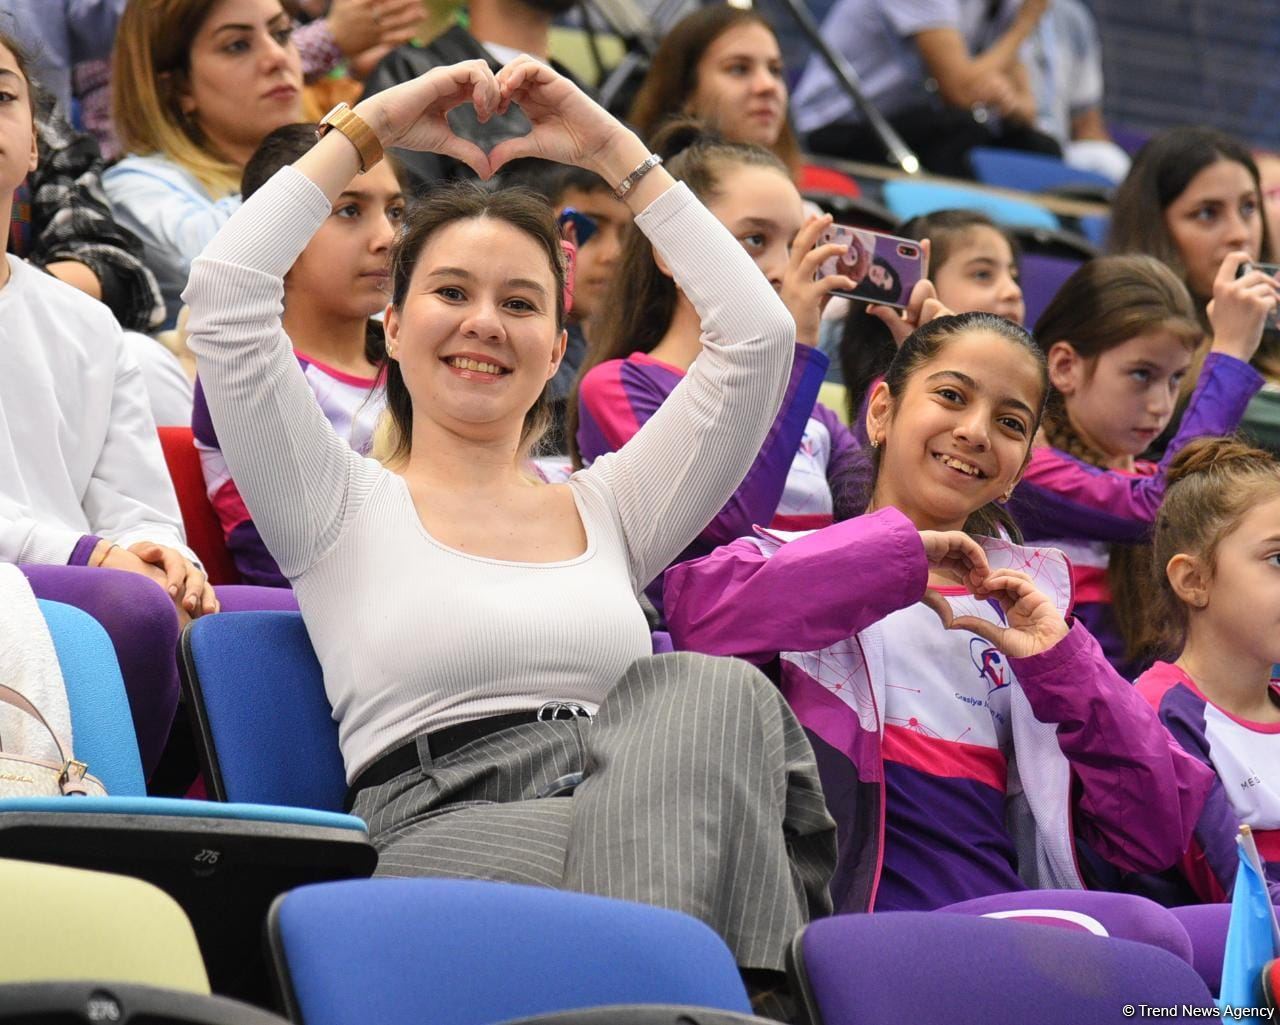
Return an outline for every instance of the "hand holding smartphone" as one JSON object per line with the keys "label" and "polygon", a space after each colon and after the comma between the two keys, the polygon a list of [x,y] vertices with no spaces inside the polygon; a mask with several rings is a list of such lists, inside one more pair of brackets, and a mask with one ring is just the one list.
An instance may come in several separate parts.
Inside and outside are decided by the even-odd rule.
{"label": "hand holding smartphone", "polygon": [[915,285],[927,274],[925,252],[920,242],[858,228],[832,224],[824,231],[817,244],[842,244],[846,249],[844,255],[830,258],[821,265],[816,276],[820,279],[832,274],[844,275],[857,282],[853,291],[835,290],[833,294],[873,304],[906,308]]}
{"label": "hand holding smartphone", "polygon": [[[1246,261],[1237,270],[1236,277],[1239,278],[1254,270],[1261,271],[1280,283],[1280,264],[1275,264]],[[1264,331],[1280,331],[1280,303],[1267,315]]]}

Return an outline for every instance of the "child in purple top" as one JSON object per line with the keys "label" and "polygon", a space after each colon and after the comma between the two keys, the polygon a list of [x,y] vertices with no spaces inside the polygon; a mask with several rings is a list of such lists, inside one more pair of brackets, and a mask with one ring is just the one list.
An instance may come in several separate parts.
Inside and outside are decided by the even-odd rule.
{"label": "child in purple top", "polygon": [[1191,367],[1202,334],[1189,293],[1173,272],[1150,256],[1107,256],[1085,265],[1071,276],[1036,324],[1036,339],[1047,356],[1052,384],[1042,435],[1010,508],[1027,538],[1065,550],[1072,564],[1080,617],[1099,639],[1113,665],[1130,680],[1149,662],[1152,639],[1144,628],[1143,610],[1150,593],[1149,533],[1166,486],[1165,472],[1170,462],[1192,438],[1234,431],[1263,378],[1247,364],[1257,349],[1268,310],[1276,305],[1275,281],[1258,270],[1235,277],[1247,257],[1242,251],[1225,260],[1219,272],[1211,317],[1214,338],[1176,433],[1159,465],[1137,458],[1161,434],[1173,415],[1182,380]]}
{"label": "child in purple top", "polygon": [[[816,270],[825,260],[844,251],[843,245],[814,246],[831,217],[804,218],[803,202],[784,164],[768,151],[755,145],[724,142],[702,134],[696,123],[677,123],[660,133],[654,144],[675,176],[684,181],[737,238],[780,293],[797,323],[795,357],[786,395],[757,458],[735,494],[678,561],[699,555],[750,531],[755,523],[799,530],[831,523],[831,480],[857,450],[857,442],[835,413],[815,402],[829,363],[817,346],[821,311],[833,289],[853,287],[850,279],[836,274],[814,281]],[[576,464],[585,464],[624,445],[666,401],[700,352],[698,319],[691,304],[678,290],[643,235],[632,231],[627,240],[609,307],[597,329],[571,411],[568,434]],[[661,608],[661,576],[647,590],[656,607]]]}
{"label": "child in purple top", "polygon": [[[908,338],[868,403],[867,428],[874,454],[869,498],[851,506],[854,517],[812,533],[745,538],[668,571],[666,593],[670,629],[677,647],[746,658],[771,670],[812,739],[840,840],[840,860],[832,887],[836,910],[921,910],[1033,887],[1082,888],[1075,837],[1124,871],[1158,871],[1177,863],[1211,784],[1210,773],[1174,743],[1145,702],[1116,674],[1082,624],[1068,625],[1071,574],[1060,552],[1023,548],[999,537],[1011,524],[999,507],[1026,467],[1048,385],[1043,358],[1025,331],[988,313],[935,319]],[[961,530],[983,536],[981,547]]]}
{"label": "child in purple top", "polygon": [[1280,692],[1273,681],[1273,666],[1280,658],[1280,465],[1274,456],[1232,439],[1201,439],[1185,447],[1168,470],[1169,486],[1155,526],[1153,545],[1160,583],[1154,608],[1172,663],[1159,662],[1140,678],[1137,687],[1184,749],[1215,772],[1214,784],[1177,874],[1194,895],[1179,898],[1216,902],[1230,899],[1238,863],[1234,841],[1241,823],[1249,823],[1264,861],[1273,900],[1280,898]]}
{"label": "child in purple top", "polygon": [[[373,448],[376,425],[386,405],[385,388],[378,368],[385,351],[381,325],[369,320],[386,306],[390,245],[404,217],[406,201],[396,165],[388,160],[353,179],[334,204],[330,217],[308,244],[285,279],[284,322],[305,378],[326,418],[355,451],[367,456]],[[290,585],[260,535],[221,450],[201,384],[196,382],[192,427],[210,502],[219,518],[227,544],[243,580],[248,584],[284,588]],[[315,126],[295,123],[270,132],[246,165],[241,191],[246,201],[281,168],[294,162],[315,145]]]}

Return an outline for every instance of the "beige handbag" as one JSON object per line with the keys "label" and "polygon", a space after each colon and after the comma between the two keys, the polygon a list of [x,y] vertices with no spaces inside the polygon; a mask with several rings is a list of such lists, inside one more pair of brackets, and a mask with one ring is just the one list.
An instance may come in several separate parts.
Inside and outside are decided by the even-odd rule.
{"label": "beige handbag", "polygon": [[90,796],[106,796],[105,787],[97,778],[87,773],[87,765],[74,759],[68,744],[51,728],[39,710],[19,692],[0,684],[0,700],[34,717],[49,732],[59,753],[59,763],[51,762],[6,752],[0,749],[0,798],[25,797],[45,797],[71,795]]}

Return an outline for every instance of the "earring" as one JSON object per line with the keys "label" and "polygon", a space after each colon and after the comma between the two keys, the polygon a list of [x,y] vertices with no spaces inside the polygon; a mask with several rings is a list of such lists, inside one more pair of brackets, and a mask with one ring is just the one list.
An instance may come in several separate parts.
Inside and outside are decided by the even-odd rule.
{"label": "earring", "polygon": [[870,445],[873,449],[877,449],[879,447],[880,443],[877,438],[870,438]]}
{"label": "earring", "polygon": [[1007,504],[1010,500],[1014,489],[1012,486],[1004,492],[1000,499],[1001,504]]}

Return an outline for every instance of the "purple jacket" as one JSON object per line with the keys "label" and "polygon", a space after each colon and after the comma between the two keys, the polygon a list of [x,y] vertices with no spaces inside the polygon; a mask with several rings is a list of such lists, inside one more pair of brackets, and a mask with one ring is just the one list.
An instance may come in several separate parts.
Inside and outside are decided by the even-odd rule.
{"label": "purple jacket", "polygon": [[[1162,722],[1186,751],[1214,773],[1214,784],[1195,828],[1190,847],[1181,860],[1177,872],[1199,901],[1214,903],[1230,900],[1238,865],[1236,838],[1241,823],[1249,823],[1262,857],[1273,901],[1280,901],[1280,779],[1275,778],[1276,742],[1280,737],[1280,724],[1244,722],[1209,702],[1186,673],[1176,665],[1158,662],[1138,680],[1137,690],[1157,712]],[[1134,886],[1158,900],[1172,902],[1165,881],[1146,877],[1134,881]],[[1173,895],[1178,902],[1187,902],[1187,896]]]}
{"label": "purple jacket", "polygon": [[[883,639],[877,625],[882,618],[921,599],[929,573],[917,529],[896,509],[886,509],[787,540],[745,538],[668,571],[666,591],[669,626],[677,648],[743,657],[773,669],[784,694],[813,739],[829,805],[837,822],[841,858],[831,888],[837,911],[870,910],[873,905],[884,852]],[[1094,638],[1077,622],[1064,640],[1040,655],[1007,661],[1017,678],[1010,703],[1018,788],[1010,787],[1008,815],[1024,879],[1039,887],[1082,888],[1074,843],[1077,832],[1101,857],[1127,871],[1158,871],[1173,865],[1183,853],[1212,782],[1212,774],[1178,747],[1141,697],[1110,668]],[[1070,588],[1065,560],[1056,552],[1026,550],[999,540],[983,539],[992,564],[1027,567],[1065,612],[1070,606]]]}
{"label": "purple jacket", "polygon": [[1209,353],[1176,433],[1159,464],[1143,463],[1134,474],[1096,468],[1052,447],[1037,447],[1008,507],[1028,540],[1064,550],[1072,564],[1077,601],[1076,614],[1097,637],[1113,666],[1131,679],[1142,667],[1129,664],[1110,606],[1111,597],[1106,575],[1110,543],[1146,543],[1167,486],[1166,470],[1178,452],[1196,437],[1230,434],[1237,428],[1250,400],[1264,382],[1260,375],[1245,362],[1217,353]]}
{"label": "purple jacket", "polygon": [[[827,368],[827,357],[816,348],[797,344],[790,378],[783,402],[757,457],[738,489],[698,538],[677,558],[676,563],[708,553],[718,546],[750,533],[754,525],[775,525],[789,530],[824,526],[832,521],[829,485],[855,457],[860,446],[834,412],[815,402]],[[585,464],[622,446],[652,417],[683,378],[681,370],[641,352],[626,359],[608,361],[592,369],[580,383],[578,445]],[[806,445],[812,444],[816,434],[819,445],[828,445],[824,458],[804,459]],[[646,589],[656,608],[662,609],[662,576]],[[825,480],[814,479],[816,474],[825,472]],[[812,501],[806,503],[806,489]]]}

